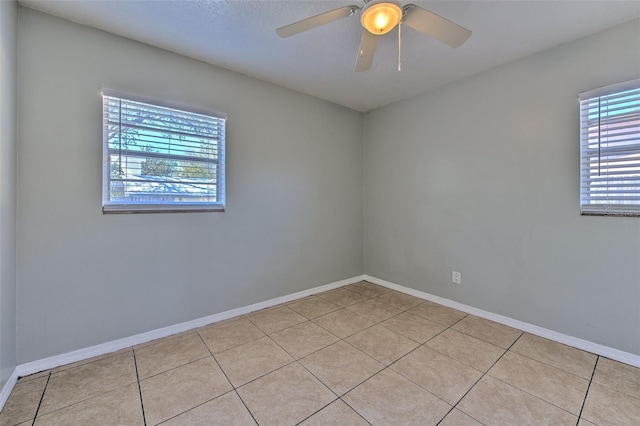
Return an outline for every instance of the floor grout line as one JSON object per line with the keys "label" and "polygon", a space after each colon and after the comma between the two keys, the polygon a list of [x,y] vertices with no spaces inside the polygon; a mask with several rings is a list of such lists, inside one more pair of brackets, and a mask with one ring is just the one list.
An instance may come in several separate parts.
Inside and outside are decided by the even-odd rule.
{"label": "floor grout line", "polygon": [[490,375],[487,376],[508,386],[512,387],[533,397],[541,401],[565,412],[575,417],[578,415],[564,408],[546,400],[541,397],[519,387],[500,378]]}
{"label": "floor grout line", "polygon": [[[591,380],[567,370],[558,366],[550,364],[544,361],[530,356],[522,353],[515,350],[512,350],[511,352],[518,355],[546,366],[563,372],[583,380],[587,381]],[[591,354],[597,357],[596,360],[600,357],[599,356],[590,352],[582,351]],[[553,342],[561,345],[568,346],[558,342]],[[528,334],[529,333],[523,332],[522,335]]]}
{"label": "floor grout line", "polygon": [[259,424],[255,418],[253,414],[240,395],[237,391],[237,389],[231,381],[226,373],[214,355],[211,351],[211,349],[207,346],[202,337],[199,333],[196,333],[209,352],[214,361],[225,377],[228,382],[232,388],[232,391],[235,392],[247,411],[250,415],[256,424],[257,425]]}
{"label": "floor grout line", "polygon": [[238,392],[237,388],[234,387],[233,392],[235,392],[235,393],[240,400],[247,411],[257,426],[258,425],[259,425],[258,421],[256,420],[254,415],[249,408],[244,400]]}
{"label": "floor grout line", "polygon": [[[105,394],[113,392],[134,384],[137,382],[134,380],[130,382],[125,384],[121,384],[113,388],[108,389],[101,392],[93,396],[88,397],[84,397],[78,400],[72,402],[65,405],[60,406],[56,408],[51,411],[42,415],[49,415],[83,403],[99,397]],[[40,407],[39,403],[37,410],[39,411]]]}
{"label": "floor grout line", "polygon": [[[370,380],[377,375],[384,371],[388,369],[394,373],[399,375],[420,388],[432,395],[436,398],[444,402],[449,405],[449,403],[413,381],[409,378],[408,378],[392,369],[391,366],[396,363],[403,358],[407,356],[426,344],[426,343],[444,332],[451,327],[456,324],[464,318],[462,318],[433,336],[423,343],[419,344],[418,346],[388,365],[385,364],[377,360],[370,355],[364,352],[345,341],[348,338],[352,336],[361,332],[360,331],[344,338],[342,341],[364,354],[375,361],[383,365],[383,368],[356,385],[343,394],[338,397],[346,404],[349,405],[347,402],[341,398],[346,395],[353,390],[364,383]],[[353,407],[349,406],[352,409],[361,417],[363,416],[356,410]],[[396,315],[399,315],[407,311],[402,311]],[[374,327],[372,326],[361,331]],[[380,322],[387,321],[384,320]],[[446,414],[448,414],[451,410]],[[442,418],[446,417],[446,415]]]}
{"label": "floor grout line", "polygon": [[140,401],[142,412],[144,425],[146,426],[146,416],[144,408],[144,404],[142,396],[140,379],[139,376],[137,362],[135,350],[133,350],[133,356],[136,375],[136,380],[138,387]]}
{"label": "floor grout line", "polygon": [[581,408],[579,413],[578,418],[576,425],[580,422],[580,420],[582,417],[582,413],[584,409],[589,392],[597,367],[598,363],[600,360],[600,356],[597,356],[596,362],[595,362],[594,366],[589,383],[587,387]]}
{"label": "floor grout line", "polygon": [[[339,340],[302,357],[299,360],[294,357],[296,363],[297,363],[331,392],[338,397],[337,398],[305,418],[296,424],[299,424],[322,410],[332,404],[336,401],[339,400],[346,404],[350,408],[360,417],[366,422],[371,425],[361,414],[341,398],[350,392],[376,375],[390,367],[393,363],[386,365],[365,352],[355,347],[345,340],[346,339],[371,328],[385,321],[402,313],[406,312],[406,310],[402,310],[402,311],[392,316],[381,321],[377,322],[372,321],[367,318],[363,317],[364,318],[374,323],[374,324],[343,338],[336,335],[321,325],[314,322],[310,319],[307,321],[312,322],[326,331],[338,338]],[[340,342],[343,342],[364,355],[369,358],[382,365],[384,367],[379,370],[369,377],[368,377],[361,382],[352,387],[341,395],[338,394],[334,391],[323,381],[318,377],[310,370],[306,366],[299,361],[301,359],[323,350]],[[370,297],[358,303],[363,303],[369,300],[376,300],[376,297],[379,297],[380,295],[374,297]],[[272,339],[271,340],[275,343],[291,356],[293,357],[286,349]],[[327,313],[326,315],[336,312],[343,309],[347,310],[348,306],[346,307],[341,307],[341,309]],[[355,312],[348,310],[357,315],[362,316]],[[281,330],[278,331],[271,334],[279,333]],[[357,303],[350,305],[351,306],[357,304]],[[324,316],[322,315],[316,318]],[[295,327],[297,324],[291,327]],[[392,304],[388,306],[393,306]]]}
{"label": "floor grout line", "polygon": [[[410,351],[391,363],[387,365],[379,361],[370,355],[347,342],[346,339],[371,328],[399,315],[406,313],[410,310],[424,303],[420,303],[407,309],[400,308],[378,300],[379,302],[384,303],[396,308],[401,309],[401,311],[394,315],[381,321],[377,322],[371,321],[370,319],[358,314],[358,313],[350,310],[347,308],[359,303],[363,303],[369,300],[375,300],[382,295],[389,293],[388,291],[384,293],[367,299],[348,306],[342,308],[362,317],[374,323],[374,324],[343,338],[337,337],[342,341],[361,353],[375,361],[383,365],[383,368],[354,386],[346,392],[338,397],[341,400],[346,404],[355,412],[361,417],[363,416],[345,401],[341,398],[350,392],[354,389],[371,379],[382,372],[388,369],[396,374],[400,375],[414,384],[432,395],[436,398],[448,404],[449,403],[433,393],[414,382],[410,379],[397,372],[390,367],[403,358],[407,356],[411,353],[417,350],[428,342],[446,331],[461,321],[470,314],[466,314],[461,318],[448,326],[432,321],[419,315],[416,316],[433,323],[441,326],[445,327],[443,330],[430,337],[428,340],[422,343],[418,342],[418,346]],[[328,388],[328,386],[321,380],[317,377],[301,363],[297,360],[300,365],[317,379],[324,385]],[[406,338],[415,342],[414,340],[392,330],[388,330]],[[330,346],[334,345],[339,342],[336,342],[314,352],[314,353],[318,352]],[[327,331],[331,333],[331,330],[325,329]],[[323,328],[321,324],[316,324]]]}
{"label": "floor grout line", "polygon": [[[372,425],[372,423],[367,420],[363,415],[354,408],[346,401],[341,397],[337,398],[341,401],[357,414],[358,416],[364,420],[367,424]],[[347,394],[348,392],[343,395],[343,396]]]}
{"label": "floor grout line", "polygon": [[145,381],[151,378],[153,378],[170,371],[189,365],[207,358],[212,355],[205,355],[200,358],[196,359],[190,360],[182,364],[168,368],[167,369],[162,371],[143,378],[139,379],[139,381]]}
{"label": "floor grout line", "polygon": [[316,414],[323,410],[340,399],[341,398],[337,397],[327,404],[323,406],[306,417],[300,421],[295,423],[297,425],[299,425]]}
{"label": "floor grout line", "polygon": [[[131,346],[130,347],[124,348],[108,353],[89,358],[87,359],[74,362],[56,367],[50,369],[51,374],[55,375],[63,373],[71,369],[80,367],[95,363],[112,357],[121,355],[129,351],[133,351],[135,347]],[[73,364],[79,364],[77,365],[70,366]]]}
{"label": "floor grout line", "polygon": [[[452,411],[457,408],[458,405],[471,391],[488,373],[504,356],[515,344],[525,333],[521,333],[514,341],[504,352],[486,371],[487,372],[483,372],[480,378],[462,395],[443,419]],[[463,413],[468,416],[481,423],[483,423],[476,419],[472,416],[465,412],[459,409]]]}
{"label": "floor grout line", "polygon": [[41,396],[36,409],[32,423],[32,426],[34,425],[36,420],[38,416],[38,413],[42,404],[43,399],[49,383],[49,381],[51,377],[51,370],[47,376],[47,380]]}

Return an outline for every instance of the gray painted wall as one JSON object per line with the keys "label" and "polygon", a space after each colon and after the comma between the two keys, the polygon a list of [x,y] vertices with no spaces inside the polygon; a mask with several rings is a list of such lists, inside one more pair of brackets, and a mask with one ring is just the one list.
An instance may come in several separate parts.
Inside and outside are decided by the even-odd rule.
{"label": "gray painted wall", "polygon": [[[31,361],[249,304],[364,273],[640,355],[640,221],[627,218],[580,217],[578,211],[578,92],[636,77],[640,74],[640,22],[631,23],[500,67],[430,93],[366,114],[364,135],[361,114],[190,59],[29,10],[20,9],[18,33],[19,76],[18,127],[18,364]],[[228,113],[228,206],[225,214],[101,215],[100,208],[101,133],[99,89],[102,85],[158,98],[166,98]],[[12,235],[13,209],[12,163],[5,160],[15,147],[10,119],[13,109],[3,86],[12,84],[2,68],[2,184],[2,263],[2,317],[2,381],[15,363],[15,318]],[[5,50],[5,11],[13,7],[1,2],[3,51],[15,55],[15,46]],[[464,273],[461,287],[449,283],[453,268]],[[362,139],[365,143],[363,181]]]}
{"label": "gray painted wall", "polygon": [[[362,131],[362,115],[351,110],[155,48],[23,8],[19,13],[18,156],[18,363],[31,361],[284,295],[362,274]],[[99,90],[102,85],[151,97],[190,104],[227,113],[227,213],[111,215],[101,214],[101,99]]]}
{"label": "gray painted wall", "polygon": [[[371,112],[365,116],[365,268],[366,274],[632,353],[640,355],[640,222],[639,218],[581,217],[579,213],[579,143],[578,92],[640,77],[640,20],[493,69],[421,96]],[[462,272],[462,286],[451,285],[451,270]]]}
{"label": "gray painted wall", "polygon": [[17,48],[17,3],[13,1],[0,1],[0,389],[2,389],[16,365],[16,171],[15,167],[16,149],[16,112]]}

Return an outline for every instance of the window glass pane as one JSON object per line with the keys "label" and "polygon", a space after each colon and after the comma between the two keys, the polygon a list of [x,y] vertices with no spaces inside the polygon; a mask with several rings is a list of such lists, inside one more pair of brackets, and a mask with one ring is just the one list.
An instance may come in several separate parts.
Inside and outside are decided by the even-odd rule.
{"label": "window glass pane", "polygon": [[105,165],[104,175],[103,211],[154,211],[204,209],[221,210],[224,206],[224,163],[225,119],[215,115],[210,116],[112,96],[104,95],[103,100],[104,133],[103,137]]}
{"label": "window glass pane", "polygon": [[640,81],[623,83],[624,89],[598,90],[598,96],[585,96],[581,98],[580,116],[581,120],[581,213],[587,214],[640,215]]}

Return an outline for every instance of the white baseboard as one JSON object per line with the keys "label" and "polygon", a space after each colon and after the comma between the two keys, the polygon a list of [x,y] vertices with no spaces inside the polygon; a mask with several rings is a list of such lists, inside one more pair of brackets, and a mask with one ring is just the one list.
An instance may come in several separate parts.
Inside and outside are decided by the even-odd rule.
{"label": "white baseboard", "polygon": [[406,287],[371,276],[364,275],[366,281],[392,289],[423,299],[449,307],[486,319],[542,337],[602,356],[630,365],[640,368],[640,356],[579,338],[571,336],[525,322],[501,315],[497,314],[424,292]]}
{"label": "white baseboard", "polygon": [[153,340],[207,325],[277,305],[306,297],[315,294],[344,286],[364,280],[364,275],[361,275],[276,298],[200,318],[127,337],[62,354],[18,365],[0,393],[0,411],[16,383],[17,378],[97,356],[109,353]]}
{"label": "white baseboard", "polygon": [[17,368],[15,368],[7,381],[0,391],[0,411],[1,411],[10,395],[16,383],[19,376]]}

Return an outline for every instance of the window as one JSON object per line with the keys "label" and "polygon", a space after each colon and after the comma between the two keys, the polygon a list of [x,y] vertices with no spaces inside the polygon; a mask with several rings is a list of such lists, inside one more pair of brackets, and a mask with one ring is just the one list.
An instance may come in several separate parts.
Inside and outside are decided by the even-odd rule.
{"label": "window", "polygon": [[226,115],[177,109],[171,106],[148,103],[142,99],[120,94],[103,88],[103,212],[108,213],[199,211],[224,211],[225,190],[224,185],[225,170],[224,166],[225,130]]}
{"label": "window", "polygon": [[580,131],[581,177],[580,191],[581,213],[588,215],[607,215],[640,216],[640,79],[586,92],[580,95]]}

